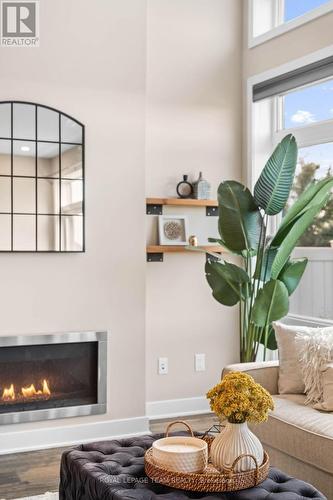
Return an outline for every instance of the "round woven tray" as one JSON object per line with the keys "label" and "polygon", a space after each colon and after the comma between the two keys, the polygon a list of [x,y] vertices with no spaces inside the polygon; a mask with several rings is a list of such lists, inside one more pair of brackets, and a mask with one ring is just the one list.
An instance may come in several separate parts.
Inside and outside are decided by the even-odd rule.
{"label": "round woven tray", "polygon": [[[171,471],[154,463],[151,447],[145,452],[145,471],[147,476],[158,483],[174,488],[198,492],[222,492],[235,491],[250,488],[255,486],[262,482],[267,477],[269,469],[269,457],[265,451],[263,464],[259,466],[255,458],[251,455],[242,455],[236,459],[229,470],[222,473],[215,469],[210,462],[205,471],[201,473],[184,473]],[[245,456],[249,456],[253,459],[255,467],[253,470],[237,473],[234,472],[234,468],[238,462]],[[214,438],[209,436],[203,438],[210,446]]]}

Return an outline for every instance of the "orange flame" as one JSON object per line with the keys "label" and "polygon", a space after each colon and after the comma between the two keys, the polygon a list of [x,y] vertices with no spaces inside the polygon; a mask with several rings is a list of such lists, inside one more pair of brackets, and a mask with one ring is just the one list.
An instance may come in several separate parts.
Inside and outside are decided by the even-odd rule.
{"label": "orange flame", "polygon": [[15,391],[14,384],[11,384],[9,388],[4,388],[2,398],[2,400],[7,401],[13,401],[17,398],[19,399],[23,398],[27,399],[36,397],[37,396],[50,396],[51,392],[49,388],[48,383],[46,379],[44,379],[42,385],[42,389],[36,390],[34,384],[21,388],[21,394],[16,395]]}
{"label": "orange flame", "polygon": [[48,386],[48,384],[46,380],[44,378],[43,383],[43,387],[42,391],[44,395],[51,395],[51,392]]}
{"label": "orange flame", "polygon": [[15,393],[14,386],[12,383],[9,388],[4,388],[4,389],[3,393],[2,398],[4,401],[15,400]]}

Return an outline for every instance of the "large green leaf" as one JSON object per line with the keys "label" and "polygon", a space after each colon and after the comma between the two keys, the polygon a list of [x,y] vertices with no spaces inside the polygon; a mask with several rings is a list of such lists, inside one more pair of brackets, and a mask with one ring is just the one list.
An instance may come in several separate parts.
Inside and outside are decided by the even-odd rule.
{"label": "large green leaf", "polygon": [[288,199],[291,187],[293,182],[297,159],[297,145],[294,137],[290,133],[279,143],[263,169],[254,189],[254,198],[257,205],[264,209],[265,213],[269,215],[274,215],[280,212],[284,207]]}
{"label": "large green leaf", "polygon": [[[267,338],[267,343],[266,347],[269,349],[274,351],[275,350],[278,348],[276,338],[274,329],[272,325],[270,325],[269,328]],[[264,345],[266,340],[265,330],[263,329],[259,342]]]}
{"label": "large green leaf", "polygon": [[232,306],[238,303],[240,299],[244,299],[248,294],[246,285],[250,280],[248,275],[242,268],[230,263],[225,263],[223,264],[215,262],[207,262],[205,266],[206,277],[210,287],[211,287],[214,298],[223,305]]}
{"label": "large green leaf", "polygon": [[[260,273],[260,280],[265,282],[270,280],[271,274],[271,268],[278,249],[269,246],[264,250],[264,254],[262,258],[262,265],[260,261],[260,256],[258,257],[259,261],[257,266],[256,264],[255,274],[254,272],[254,278],[258,279]],[[261,274],[259,271],[261,268]]]}
{"label": "large green leaf", "polygon": [[259,290],[254,303],[252,314],[252,320],[256,325],[261,327],[268,326],[271,322],[282,318],[288,313],[289,305],[288,291],[284,283],[278,280],[270,280]]}
{"label": "large green leaf", "polygon": [[219,212],[219,232],[222,240],[227,248],[236,253],[241,252],[245,250],[252,253],[257,249],[259,240],[262,217],[250,191],[243,185],[235,181],[226,181],[221,183],[218,190]]}
{"label": "large green leaf", "polygon": [[283,240],[274,259],[272,266],[271,273],[272,278],[276,279],[279,275],[289,258],[292,251],[295,247],[299,239],[312,223],[315,216],[319,213],[330,197],[330,193],[327,193],[326,196],[319,205],[313,206],[307,210],[295,221],[290,230]]}
{"label": "large green leaf", "polygon": [[242,255],[242,251],[240,251],[234,250],[228,247],[225,241],[221,240],[223,239],[209,237],[208,240],[209,243],[215,243],[220,245],[227,250],[236,255]]}
{"label": "large green leaf", "polygon": [[298,198],[289,209],[283,218],[276,234],[271,244],[273,248],[275,246],[280,246],[285,237],[299,218],[308,210],[317,205],[321,205],[333,187],[333,177],[328,177],[317,182],[313,182]]}
{"label": "large green leaf", "polygon": [[292,259],[288,261],[284,267],[279,275],[278,279],[282,281],[286,286],[288,290],[289,296],[294,292],[298,285],[302,277],[308,262],[308,258],[302,258],[300,259]]}

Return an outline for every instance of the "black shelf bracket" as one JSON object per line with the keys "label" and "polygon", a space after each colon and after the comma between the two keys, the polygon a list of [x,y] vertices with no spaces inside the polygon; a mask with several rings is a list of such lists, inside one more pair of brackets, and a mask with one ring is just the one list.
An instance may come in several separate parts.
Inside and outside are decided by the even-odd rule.
{"label": "black shelf bracket", "polygon": [[163,206],[160,204],[146,204],[146,214],[149,215],[162,215],[163,213]]}
{"label": "black shelf bracket", "polygon": [[158,252],[154,253],[147,253],[147,262],[163,262],[163,253],[159,253]]}
{"label": "black shelf bracket", "polygon": [[206,206],[206,216],[218,216],[218,207],[210,206]]}
{"label": "black shelf bracket", "polygon": [[219,262],[219,259],[216,257],[210,254],[206,253],[206,262]]}

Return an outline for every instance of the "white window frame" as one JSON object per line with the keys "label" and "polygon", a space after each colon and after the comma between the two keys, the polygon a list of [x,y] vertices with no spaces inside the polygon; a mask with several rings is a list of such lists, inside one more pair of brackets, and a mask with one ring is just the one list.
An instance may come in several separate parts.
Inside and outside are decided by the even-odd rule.
{"label": "white window frame", "polygon": [[[318,61],[327,57],[333,56],[333,45],[330,46],[288,63],[249,78],[246,83],[245,96],[246,110],[245,108],[246,119],[244,122],[244,133],[246,153],[246,163],[244,175],[244,182],[253,190],[258,172],[256,166],[256,147],[255,126],[256,126],[253,99],[253,87],[258,84],[270,79],[300,68]],[[299,147],[305,147],[320,143],[333,141],[333,120],[329,120],[307,126],[291,129],[277,130],[278,99],[273,99],[271,104],[270,123],[265,124],[268,129],[266,134],[268,138],[266,156],[268,158],[276,144],[288,133],[293,133],[297,140]],[[333,249],[324,247],[298,247],[294,250],[296,254],[308,257],[312,260],[318,257],[333,261]],[[278,220],[272,218],[271,228],[274,232],[278,224]],[[263,122],[261,126],[266,126]]]}
{"label": "white window frame", "polygon": [[282,22],[283,18],[283,12],[284,0],[272,0],[272,23],[273,27],[264,33],[256,36],[253,35],[254,31],[254,16],[258,14],[254,12],[256,0],[248,0],[248,47],[252,48],[284,34],[309,22],[333,11],[333,0],[330,1],[296,18],[286,22]]}

